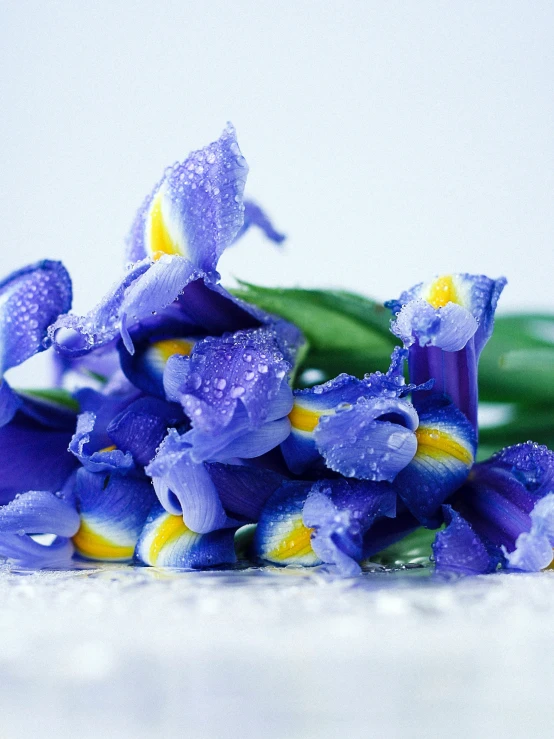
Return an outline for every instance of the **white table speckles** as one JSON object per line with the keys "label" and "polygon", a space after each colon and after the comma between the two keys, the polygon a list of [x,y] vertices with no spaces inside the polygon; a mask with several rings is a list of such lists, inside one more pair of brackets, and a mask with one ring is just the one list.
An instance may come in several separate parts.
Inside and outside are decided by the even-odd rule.
{"label": "white table speckles", "polygon": [[554,638],[554,573],[531,575],[500,575],[444,581],[418,570],[401,573],[369,573],[355,580],[339,580],[325,573],[282,570],[219,572],[179,572],[107,566],[100,569],[24,574],[0,569],[0,736],[5,739],[33,736],[63,738],[162,737],[292,739],[427,737],[438,733],[448,737],[551,737],[553,732]]}

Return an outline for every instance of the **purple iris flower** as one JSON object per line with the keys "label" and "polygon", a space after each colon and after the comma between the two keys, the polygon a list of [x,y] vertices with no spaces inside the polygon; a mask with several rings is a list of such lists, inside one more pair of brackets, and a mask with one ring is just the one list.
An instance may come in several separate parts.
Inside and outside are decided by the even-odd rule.
{"label": "purple iris flower", "polygon": [[217,489],[204,463],[242,461],[261,456],[278,446],[290,433],[289,413],[292,407],[292,393],[287,378],[292,365],[284,357],[296,351],[281,333],[277,325],[274,329],[264,328],[242,331],[216,338],[210,337],[196,343],[190,356],[172,356],[163,375],[167,398],[180,404],[190,420],[190,429],[181,434],[175,429],[170,432],[161,446],[156,457],[145,470],[152,478],[158,496],[165,509],[172,514],[182,514],[186,525],[194,532],[202,534],[234,524],[228,516]]}
{"label": "purple iris flower", "polygon": [[[223,251],[251,226],[257,226],[275,243],[283,240],[259,206],[242,199],[248,167],[238,148],[234,129],[228,125],[219,140],[189,155],[183,163],[169,167],[139,211],[128,238],[128,271],[100,305],[84,317],[64,315],[50,327],[50,337],[63,360],[62,375],[74,367],[81,371],[97,371],[88,358],[98,354],[113,375],[101,392],[85,389],[76,394],[82,410],[70,448],[88,472],[132,476],[145,467],[168,514],[180,516],[195,535],[240,525],[242,512],[224,507],[225,491],[220,495],[207,471],[217,462],[235,462],[239,467],[279,445],[290,431],[289,415],[293,396],[287,380],[303,338],[294,326],[233,297],[219,285],[217,262]],[[113,380],[121,368],[127,383]],[[119,357],[114,371],[114,353]]]}
{"label": "purple iris flower", "polygon": [[312,566],[325,563],[336,566],[339,572],[345,576],[357,575],[361,572],[359,562],[363,559],[366,539],[370,537],[373,524],[377,521],[394,517],[396,510],[396,495],[390,483],[330,478],[314,482],[302,481],[285,481],[267,501],[261,513],[254,540],[254,556],[263,561],[281,565],[292,565]]}
{"label": "purple iris flower", "polygon": [[[443,393],[451,399],[477,429],[477,367],[480,354],[493,331],[494,315],[499,297],[506,283],[504,277],[494,281],[482,275],[454,274],[440,277],[428,283],[421,283],[403,293],[398,300],[389,301],[387,305],[395,317],[391,328],[409,350],[409,369],[411,381],[417,384],[426,383],[429,379],[434,379],[433,392]],[[414,394],[414,404],[418,397],[422,399],[431,391],[421,390]]]}
{"label": "purple iris flower", "polygon": [[438,534],[433,548],[437,569],[470,573],[492,572],[500,566],[521,570],[534,571],[545,568],[552,562],[554,541],[554,453],[545,447],[528,442],[503,449],[486,461],[475,465],[467,481],[456,493],[445,507],[446,528]]}
{"label": "purple iris flower", "polygon": [[[281,446],[284,457],[291,471],[296,474],[325,476],[327,469],[354,479],[391,482],[408,511],[423,525],[432,527],[440,525],[442,518],[441,505],[466,479],[475,458],[476,442],[474,429],[460,410],[444,396],[431,392],[432,379],[424,386],[406,385],[403,374],[403,365],[408,350],[395,348],[387,374],[374,373],[361,380],[344,374],[322,385],[294,392],[294,405],[290,414],[291,432]],[[411,391],[415,399],[413,405],[405,397]]]}
{"label": "purple iris flower", "polygon": [[405,397],[413,388],[404,383],[403,366],[407,351],[396,348],[392,356],[391,365],[386,374],[378,372],[368,375],[362,380],[343,374],[325,383],[306,390],[295,391],[293,407],[290,414],[291,433],[282,445],[282,452],[291,471],[296,474],[306,473],[312,468],[329,469],[348,477],[378,481],[390,480],[413,459],[417,448],[415,432],[418,425],[418,417],[415,408]]}
{"label": "purple iris flower", "polygon": [[[217,141],[189,155],[185,161],[169,167],[139,211],[128,238],[128,258],[131,263],[125,275],[99,305],[85,316],[64,315],[49,328],[50,336],[58,351],[68,357],[77,357],[121,339],[128,354],[135,355],[134,334],[143,341],[146,334],[171,323],[174,335],[166,335],[164,339],[215,335],[244,328],[254,328],[273,321],[264,312],[235,298],[218,284],[217,262],[224,250],[233,243],[244,225],[243,193],[248,167],[239,149],[234,129],[229,125]],[[250,221],[262,224],[261,215],[250,208]],[[270,238],[275,238],[267,222],[263,228]]]}

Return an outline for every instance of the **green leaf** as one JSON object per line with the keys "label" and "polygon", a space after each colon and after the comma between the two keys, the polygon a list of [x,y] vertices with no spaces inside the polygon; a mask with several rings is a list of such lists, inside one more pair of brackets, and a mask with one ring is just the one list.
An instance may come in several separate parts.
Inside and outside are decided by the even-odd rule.
{"label": "green leaf", "polygon": [[266,288],[240,282],[240,288],[233,290],[233,294],[247,302],[255,304],[268,312],[282,317],[298,326],[306,337],[309,347],[302,365],[302,369],[316,369],[321,371],[324,379],[343,372],[359,375],[379,369],[383,371],[388,368],[391,352],[397,341],[390,331],[390,313],[381,304],[357,294],[338,290],[306,290],[294,288]]}
{"label": "green leaf", "polygon": [[434,540],[438,530],[431,530],[423,528],[419,528],[400,541],[383,550],[370,558],[371,562],[383,565],[389,567],[398,567],[404,565],[411,564],[430,565],[430,558],[432,554],[432,550],[431,546]]}
{"label": "green leaf", "polygon": [[540,406],[531,406],[519,404],[511,406],[509,415],[505,422],[496,426],[480,426],[480,438],[479,459],[483,459],[484,449],[495,451],[507,446],[530,440],[554,448],[554,404],[544,404]]}
{"label": "green leaf", "polygon": [[247,524],[236,530],[234,538],[234,544],[236,555],[238,560],[247,560],[249,551],[253,541],[256,529],[256,524]]}
{"label": "green leaf", "polygon": [[479,371],[479,385],[480,399],[488,401],[520,402],[528,406],[534,403],[554,402],[554,316],[546,314],[516,314],[505,316],[499,316],[496,320],[493,334],[481,356]]}
{"label": "green leaf", "polygon": [[21,395],[28,396],[48,404],[60,406],[78,413],[80,409],[79,403],[68,391],[61,389],[18,389],[17,392]]}

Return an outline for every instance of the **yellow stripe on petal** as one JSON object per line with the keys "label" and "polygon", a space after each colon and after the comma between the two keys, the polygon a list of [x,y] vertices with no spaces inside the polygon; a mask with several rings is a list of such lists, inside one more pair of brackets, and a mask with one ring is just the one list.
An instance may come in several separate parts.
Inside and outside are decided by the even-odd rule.
{"label": "yellow stripe on petal", "polygon": [[314,529],[306,527],[303,523],[300,517],[293,523],[293,528],[280,542],[277,547],[268,553],[265,558],[271,561],[282,562],[289,559],[301,558],[313,553],[311,542],[311,535]]}
{"label": "yellow stripe on petal", "polygon": [[424,427],[420,426],[415,432],[418,444],[416,456],[424,455],[432,457],[436,459],[443,457],[453,457],[467,466],[471,466],[473,462],[473,455],[472,451],[459,443],[448,433],[439,430],[435,428]]}
{"label": "yellow stripe on petal", "polygon": [[117,450],[117,446],[115,445],[110,445],[99,450],[100,453],[105,452],[109,452]]}
{"label": "yellow stripe on petal", "polygon": [[148,558],[150,566],[155,566],[158,558],[163,548],[169,543],[176,538],[180,538],[183,534],[191,533],[187,526],[184,524],[182,516],[177,515],[167,514],[167,516],[157,527],[149,548]]}
{"label": "yellow stripe on petal", "polygon": [[186,356],[190,355],[194,346],[195,342],[183,339],[168,339],[155,342],[151,347],[156,350],[164,364],[167,362],[170,357],[176,354]]}
{"label": "yellow stripe on petal", "polygon": [[172,237],[166,225],[162,208],[163,196],[163,192],[160,191],[155,197],[149,212],[149,220],[147,224],[147,228],[150,237],[148,241],[151,255],[155,261],[165,254],[172,255],[184,255],[183,249]]}
{"label": "yellow stripe on petal", "polygon": [[317,426],[321,416],[334,414],[334,410],[320,411],[313,411],[307,408],[301,406],[295,403],[288,417],[292,427],[298,431],[308,432],[312,433]]}
{"label": "yellow stripe on petal", "polygon": [[425,299],[436,309],[446,306],[449,302],[461,304],[459,298],[452,276],[448,275],[437,278],[429,287]]}
{"label": "yellow stripe on petal", "polygon": [[79,530],[72,540],[75,547],[79,554],[89,559],[112,561],[124,561],[132,559],[134,552],[134,546],[124,546],[115,544],[96,532],[86,523],[82,520]]}

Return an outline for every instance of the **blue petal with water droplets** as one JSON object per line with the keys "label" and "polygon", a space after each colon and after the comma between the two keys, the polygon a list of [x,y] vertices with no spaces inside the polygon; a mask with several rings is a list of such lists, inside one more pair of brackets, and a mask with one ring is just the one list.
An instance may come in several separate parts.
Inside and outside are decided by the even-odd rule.
{"label": "blue petal with water droplets", "polygon": [[200,428],[193,428],[181,437],[191,445],[190,458],[197,462],[208,460],[224,462],[235,457],[248,459],[261,456],[278,446],[290,434],[290,423],[287,416],[292,406],[292,391],[287,384],[283,383],[275,397],[268,401],[266,419],[260,424],[253,423],[244,405],[238,404],[234,410],[232,419],[227,426],[215,431],[205,431]]}
{"label": "blue petal with water droplets", "polygon": [[388,484],[339,479],[335,480],[321,481],[313,486],[303,507],[303,521],[306,526],[314,529],[311,541],[312,548],[323,562],[336,565],[342,575],[348,577],[361,573],[360,563],[364,552],[364,535],[378,517],[394,517],[396,510],[396,497],[392,488]]}
{"label": "blue petal with water droplets", "polygon": [[168,362],[164,376],[164,383],[169,400],[179,400],[192,423],[193,428],[210,433],[224,428],[230,424],[236,409],[240,403],[246,410],[252,426],[259,426],[267,419],[270,401],[276,397],[290,367],[279,346],[277,331],[267,328],[256,330],[241,331],[218,338],[209,337],[196,343],[190,356],[173,356]]}
{"label": "blue petal with water droplets", "polygon": [[[0,556],[8,559],[21,567],[37,568],[68,566],[74,549],[67,538],[76,533],[79,527],[79,514],[71,504],[50,492],[44,491],[31,491],[21,495],[0,509]],[[34,540],[30,535],[51,534],[57,535],[53,541],[46,545]]]}
{"label": "blue petal with water droplets", "polygon": [[47,327],[56,320],[59,315],[68,311],[71,307],[72,289],[70,277],[61,262],[45,260],[16,271],[0,282],[0,376],[10,368],[20,364],[35,354],[46,349]]}
{"label": "blue petal with water droplets", "polygon": [[[459,273],[436,278],[426,283],[419,283],[409,290],[402,293],[399,299],[390,301],[386,304],[395,316],[401,313],[402,309],[412,301],[434,301],[437,290],[440,286],[441,281],[447,280],[449,284],[445,299],[439,301],[443,306],[439,311],[444,310],[448,303],[457,305],[468,311],[478,324],[474,333],[476,354],[478,356],[492,333],[494,322],[494,316],[500,295],[506,284],[506,278],[500,278],[495,280],[482,275],[473,275],[465,273]],[[428,320],[424,320],[424,324],[428,324]],[[464,321],[469,327],[469,321]],[[409,342],[409,335],[405,337]]]}
{"label": "blue petal with water droplets", "polygon": [[127,289],[147,271],[152,263],[148,260],[144,260],[126,272],[123,278],[116,283],[101,303],[84,316],[80,316],[66,313],[53,322],[48,329],[48,337],[55,349],[66,357],[75,358],[83,356],[92,350],[106,345],[120,336],[120,311]]}
{"label": "blue petal with water droplets", "polygon": [[433,346],[449,352],[460,351],[475,334],[478,327],[478,323],[472,314],[462,306],[450,303],[443,307],[435,309],[423,299],[416,299],[404,305],[391,325],[392,332],[402,340],[407,347],[417,342],[422,347],[428,347]]}
{"label": "blue petal with water droplets", "polygon": [[418,425],[418,416],[412,405],[405,400],[392,398],[362,398],[353,405],[334,414],[322,417],[314,431],[314,438],[318,450],[324,458],[327,467],[347,477],[377,481],[385,480],[392,481],[400,471],[410,463],[417,451],[417,440],[414,432]]}
{"label": "blue petal with water droplets", "polygon": [[481,539],[505,554],[512,567],[522,569],[534,569],[541,561],[546,562],[546,547],[544,537],[550,538],[550,494],[554,488],[554,453],[545,447],[528,442],[505,448],[487,460],[474,466],[470,478],[457,493],[453,503],[471,525]]}
{"label": "blue petal with water droplets", "polygon": [[47,491],[32,491],[20,495],[5,506],[0,507],[0,535],[6,533],[43,534],[56,534],[67,537],[75,534],[79,527],[79,515],[71,504],[52,493]]}
{"label": "blue petal with water droplets", "polygon": [[154,257],[159,253],[179,254],[207,273],[215,272],[220,255],[233,241],[244,222],[244,206],[242,200],[248,169],[247,164],[239,149],[234,128],[229,123],[219,139],[200,150],[192,152],[185,161],[167,168],[164,176],[144,202],[136,217],[128,239],[128,257],[131,262],[145,257]]}
{"label": "blue petal with water droplets", "polygon": [[449,506],[445,505],[443,509],[447,527],[438,533],[432,546],[437,572],[450,572],[462,574],[482,574],[492,572],[496,569],[498,563],[497,559],[489,554],[485,545],[467,521],[458,513]]}
{"label": "blue petal with water droplets", "polygon": [[[282,451],[289,469],[296,474],[301,474],[311,467],[320,466],[321,451],[316,442],[316,434],[328,418],[343,410],[351,410],[361,399],[370,405],[378,399],[386,399],[392,403],[412,390],[414,386],[405,384],[403,373],[403,364],[409,352],[398,347],[393,352],[389,369],[386,373],[376,372],[365,376],[363,380],[346,374],[342,374],[323,384],[304,390],[294,391],[294,405],[289,417],[291,424],[291,434],[282,445]],[[402,408],[400,418],[411,416],[407,425],[413,428],[414,419],[407,402]],[[330,426],[329,447],[341,443],[341,439],[332,433],[333,421]],[[352,468],[352,462],[341,466]],[[361,448],[356,456],[366,453]],[[367,462],[373,464],[373,459]]]}

